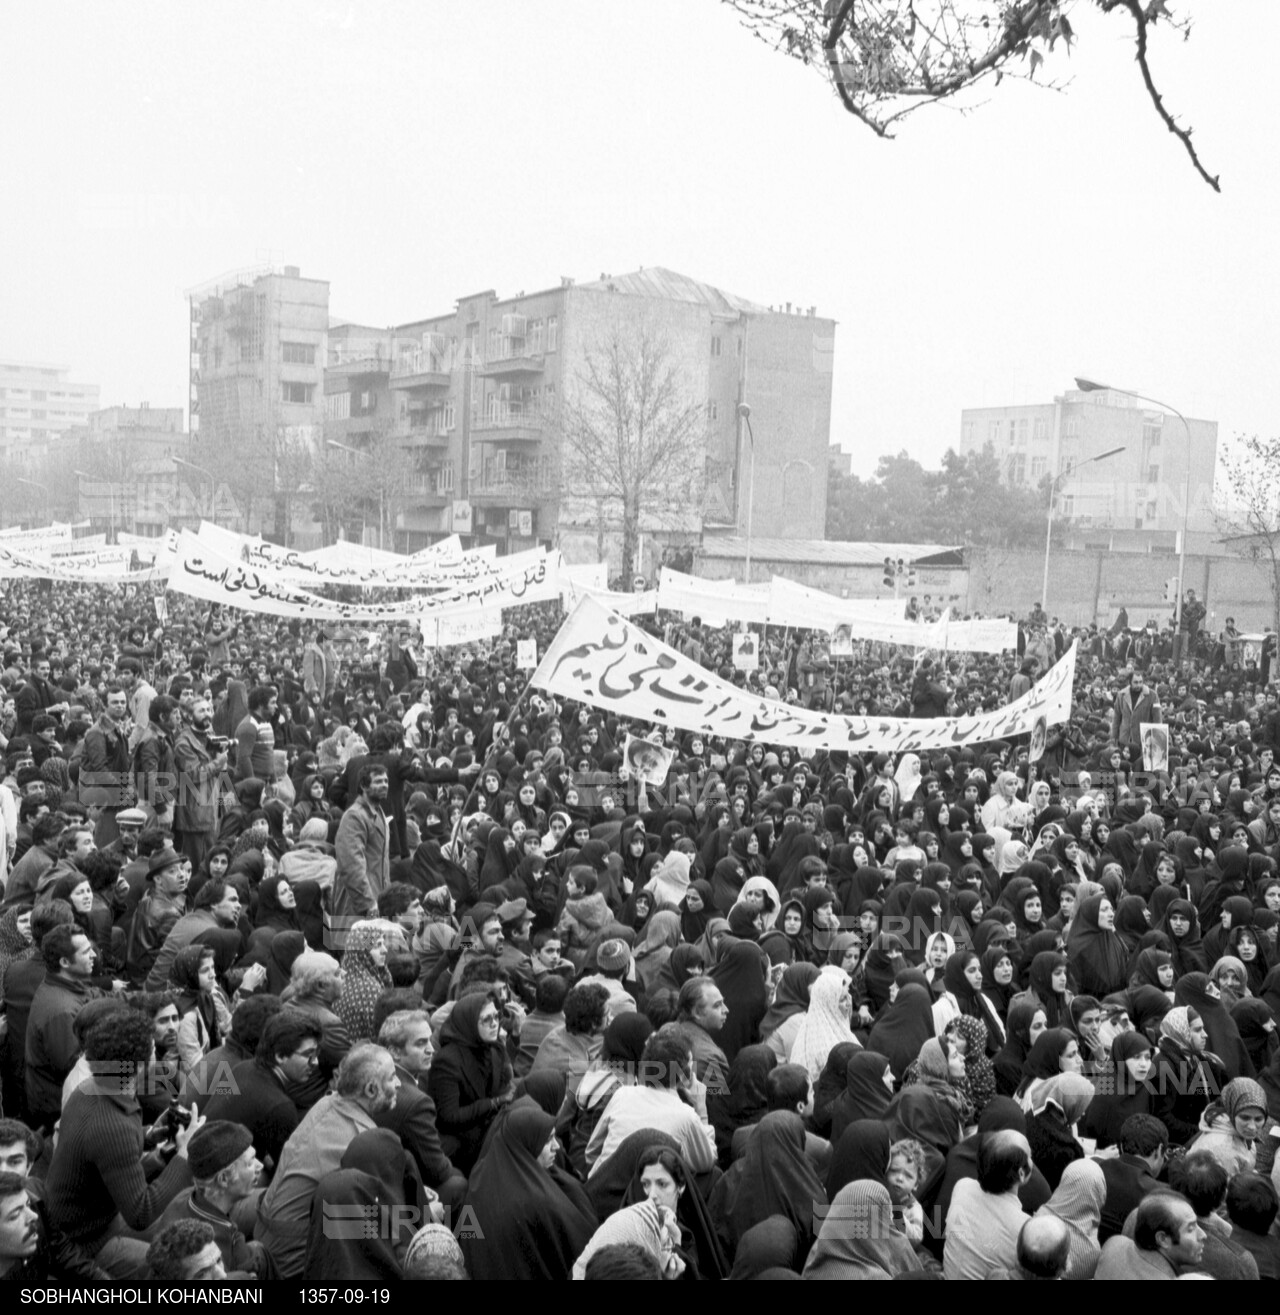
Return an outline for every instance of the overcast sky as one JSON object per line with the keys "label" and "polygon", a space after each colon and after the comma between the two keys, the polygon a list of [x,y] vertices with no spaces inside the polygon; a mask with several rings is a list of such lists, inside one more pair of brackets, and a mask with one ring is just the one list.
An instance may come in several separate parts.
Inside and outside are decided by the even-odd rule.
{"label": "overcast sky", "polygon": [[1221,435],[1277,432],[1277,82],[1280,6],[1271,0],[1176,0],[1197,20],[1190,43],[1158,36],[1151,57],[1170,107],[1186,122],[1224,194],[1212,193],[1156,118],[1139,80],[1126,21],[1076,6],[1077,47],[1047,67],[1072,83],[1063,95],[1006,82],[969,113],[926,108],[885,143],[844,114],[820,76],[765,49],[715,0],[376,3],[88,4],[12,7],[1,91],[0,357],[61,363],[102,389],[102,404],[185,405],[188,289],[227,270],[269,259],[330,280],[332,313],[382,326],[449,310],[456,297],[492,286],[501,296],[661,264],[767,304],[814,305],[837,326],[832,437],[869,473],[879,454],[905,448],[930,466],[959,441],[961,408],[1047,400],[1080,373],[1163,397],[1189,414],[1219,421]]}

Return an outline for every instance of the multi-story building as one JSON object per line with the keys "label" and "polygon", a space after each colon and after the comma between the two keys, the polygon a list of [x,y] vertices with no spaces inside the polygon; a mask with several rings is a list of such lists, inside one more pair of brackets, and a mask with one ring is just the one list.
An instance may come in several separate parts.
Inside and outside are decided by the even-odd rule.
{"label": "multi-story building", "polygon": [[[1185,513],[1189,531],[1213,529],[1213,492],[1217,450],[1217,422],[1187,418],[1186,428],[1177,415],[1148,407],[1128,393],[1112,389],[1072,390],[1046,404],[962,410],[960,454],[992,448],[1001,463],[1003,481],[1012,486],[1038,488],[1046,476],[1058,477],[1056,513],[1081,525],[1145,531],[1172,531],[1181,529]],[[1117,448],[1124,449],[1103,460],[1091,460]]]}
{"label": "multi-story building", "polygon": [[84,425],[89,414],[99,407],[99,387],[95,384],[76,383],[70,380],[68,367],[0,360],[0,451],[6,458],[22,462],[46,456],[51,443],[71,430]]}
{"label": "multi-story building", "polygon": [[[214,482],[230,486],[237,501],[245,505],[257,486],[257,524],[264,524],[273,496],[280,491],[281,456],[291,448],[312,446],[316,426],[323,416],[329,282],[302,277],[295,265],[281,269],[255,268],[232,272],[190,292],[190,425],[193,460],[210,471]],[[277,529],[281,508],[277,499]]]}
{"label": "multi-story building", "polygon": [[[570,558],[595,556],[601,539],[616,563],[619,526],[612,511],[566,467],[559,427],[561,408],[613,337],[633,339],[645,332],[661,344],[686,402],[692,400],[706,418],[689,458],[689,501],[647,509],[640,528],[651,545],[696,538],[705,530],[739,531],[748,523],[747,490],[753,488],[752,532],[788,537],[821,537],[824,523],[835,323],[808,312],[775,311],[668,270],[651,269],[580,285],[566,277],[558,287],[502,299],[491,289],[460,297],[451,312],[381,331],[346,325],[331,330],[324,436],[360,446],[376,426],[387,425],[414,454],[416,467],[396,518],[406,547],[413,548],[451,530],[514,551],[539,542],[558,542]],[[749,431],[737,413],[743,400],[751,405]]]}

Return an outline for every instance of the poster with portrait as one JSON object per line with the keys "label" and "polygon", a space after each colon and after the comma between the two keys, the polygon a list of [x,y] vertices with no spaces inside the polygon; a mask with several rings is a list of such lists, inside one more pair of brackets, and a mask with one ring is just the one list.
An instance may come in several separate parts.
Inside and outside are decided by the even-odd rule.
{"label": "poster with portrait", "polygon": [[835,627],[830,634],[829,655],[832,659],[853,656],[853,644],[852,629],[849,624],[842,624]]}
{"label": "poster with portrait", "polygon": [[654,786],[661,786],[665,782],[675,755],[675,750],[666,748],[642,737],[633,736],[629,732],[624,747],[624,759],[628,778]]}
{"label": "poster with portrait", "polygon": [[759,636],[752,631],[742,631],[734,634],[732,638],[732,663],[735,670],[745,672],[756,672],[759,666]]}
{"label": "poster with portrait", "polygon": [[1140,723],[1140,735],[1143,767],[1150,772],[1167,772],[1169,764],[1169,734],[1168,727],[1162,724]]}
{"label": "poster with portrait", "polygon": [[1028,761],[1033,764],[1041,760],[1046,750],[1048,731],[1047,720],[1043,715],[1036,719],[1031,730],[1028,757]]}
{"label": "poster with portrait", "polygon": [[537,666],[537,642],[535,638],[517,639],[517,659],[516,664],[518,669],[531,670]]}

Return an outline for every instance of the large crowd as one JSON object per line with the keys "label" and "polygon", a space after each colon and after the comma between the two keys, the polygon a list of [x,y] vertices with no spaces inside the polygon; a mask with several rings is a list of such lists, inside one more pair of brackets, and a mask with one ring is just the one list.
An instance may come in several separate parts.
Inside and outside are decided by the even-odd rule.
{"label": "large crowd", "polygon": [[[1252,661],[1235,635],[1062,626],[1038,610],[1021,621],[1016,653],[920,655],[868,643],[833,658],[822,634],[766,629],[755,671],[735,670],[730,630],[660,613],[639,623],[722,677],[773,699],[875,717],[968,715],[1012,702],[1077,644],[1071,719],[1048,735],[897,756],[723,741],[548,698],[516,663],[521,638],[546,649],[564,617],[556,604],[511,609],[501,637],[457,649],[423,649],[408,628],[354,629],[223,611],[147,590],[10,581],[0,585],[0,879],[0,1101],[0,1273],[27,1282],[253,1279],[1131,1279],[1280,1277],[1280,1066],[1275,1022],[1280,1015],[1280,717],[1267,651]],[[629,733],[672,752],[664,781],[630,777],[622,753]]]}

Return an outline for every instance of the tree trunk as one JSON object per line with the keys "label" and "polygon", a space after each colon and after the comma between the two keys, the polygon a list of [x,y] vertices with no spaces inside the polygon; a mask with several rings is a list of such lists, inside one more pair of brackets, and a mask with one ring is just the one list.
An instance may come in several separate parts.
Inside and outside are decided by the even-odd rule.
{"label": "tree trunk", "polygon": [[638,545],[639,529],[639,518],[638,509],[634,508],[624,507],[623,520],[622,564],[622,588],[629,591],[635,572],[635,563]]}

